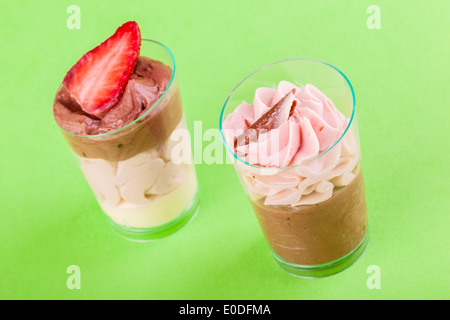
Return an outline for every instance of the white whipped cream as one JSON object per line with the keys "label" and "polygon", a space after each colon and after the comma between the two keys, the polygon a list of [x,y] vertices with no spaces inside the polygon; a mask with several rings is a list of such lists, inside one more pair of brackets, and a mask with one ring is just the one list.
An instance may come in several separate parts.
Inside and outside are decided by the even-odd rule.
{"label": "white whipped cream", "polygon": [[151,196],[146,203],[138,204],[123,201],[113,207],[108,201],[103,201],[99,200],[99,203],[105,213],[116,223],[127,227],[140,228],[148,228],[160,226],[170,222],[179,217],[182,212],[187,209],[192,202],[197,192],[197,182],[194,167],[189,166],[186,178],[183,183],[168,193]]}
{"label": "white whipped cream", "polygon": [[[81,169],[94,192],[103,211],[117,224],[135,228],[148,228],[158,226],[170,222],[181,214],[193,200],[197,192],[197,181],[194,166],[190,164],[176,164],[170,160],[171,149],[175,147],[170,136],[168,141],[157,149],[142,153],[123,161],[107,161],[103,159],[92,159],[79,157]],[[180,125],[176,129],[184,128]]]}

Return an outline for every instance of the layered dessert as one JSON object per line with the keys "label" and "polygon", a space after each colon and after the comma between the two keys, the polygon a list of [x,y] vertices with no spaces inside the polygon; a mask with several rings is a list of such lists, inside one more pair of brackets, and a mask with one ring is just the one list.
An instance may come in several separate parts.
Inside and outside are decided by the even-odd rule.
{"label": "layered dessert", "polygon": [[102,209],[116,224],[130,228],[146,229],[161,226],[178,218],[193,202],[197,192],[197,181],[193,164],[172,162],[172,149],[178,143],[173,136],[177,130],[187,130],[184,118],[178,85],[174,78],[172,68],[160,61],[140,55],[141,43],[141,35],[137,23],[131,21],[122,25],[111,37],[95,48],[87,53],[69,70],[56,94],[53,106],[53,114],[73,152],[79,160],[80,166],[93,190]]}
{"label": "layered dessert", "polygon": [[318,88],[310,84],[300,87],[288,81],[281,81],[276,88],[261,87],[256,90],[252,104],[244,102],[228,115],[223,123],[222,130],[227,145],[239,159],[235,163],[236,167],[266,238],[276,256],[291,264],[300,265],[320,265],[335,261],[349,254],[361,244],[367,232],[367,219],[362,171],[360,165],[360,150],[350,122]]}

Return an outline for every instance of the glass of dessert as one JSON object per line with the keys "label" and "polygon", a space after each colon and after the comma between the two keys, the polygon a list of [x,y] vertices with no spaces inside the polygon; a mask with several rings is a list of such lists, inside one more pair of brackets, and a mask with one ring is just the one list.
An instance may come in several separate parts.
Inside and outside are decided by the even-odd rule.
{"label": "glass of dessert", "polygon": [[[174,57],[166,46],[156,41],[141,39],[138,23],[131,21],[120,26],[113,35],[98,46],[87,53],[69,70],[56,94],[53,106],[54,117],[76,158],[102,209],[116,230],[124,237],[138,241],[150,241],[170,234],[187,224],[195,215],[199,207],[196,173],[191,158],[190,140],[179,137],[189,137],[183,112],[177,77]],[[174,149],[178,149],[177,156],[173,157]]]}
{"label": "glass of dessert", "polygon": [[313,278],[331,275],[343,270],[355,262],[365,250],[368,240],[367,217],[358,129],[355,112],[355,97],[352,85],[343,73],[330,64],[312,59],[296,58],[276,62],[261,68],[247,76],[235,87],[227,98],[220,117],[220,127],[224,143],[274,257],[279,266],[289,273],[300,277]]}

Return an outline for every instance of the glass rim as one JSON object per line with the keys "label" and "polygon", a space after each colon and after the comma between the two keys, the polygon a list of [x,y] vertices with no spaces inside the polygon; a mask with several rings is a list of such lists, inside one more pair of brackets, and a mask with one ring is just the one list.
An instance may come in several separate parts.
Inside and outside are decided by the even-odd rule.
{"label": "glass rim", "polygon": [[71,132],[64,129],[57,123],[60,128],[64,133],[77,137],[84,137],[88,138],[105,136],[117,133],[129,127],[138,122],[148,115],[160,102],[167,93],[171,87],[175,77],[176,66],[174,57],[172,53],[168,47],[162,43],[158,41],[150,39],[141,39],[141,43],[152,43],[158,45],[164,49],[169,55],[172,62],[172,72],[170,80],[165,90],[156,102],[143,114],[131,122],[126,125],[114,130],[103,133],[96,134],[90,135],[79,135]]}
{"label": "glass rim", "polygon": [[[284,170],[303,166],[317,160],[326,154],[336,146],[342,139],[348,131],[355,117],[356,101],[354,89],[350,81],[344,73],[336,67],[326,62],[317,59],[307,58],[289,58],[287,59],[279,60],[261,67],[255,70],[243,78],[232,90],[229,94],[221,110],[219,127],[222,141],[228,152],[232,154],[234,158],[246,165],[257,169],[266,170],[271,170],[275,169]],[[336,142],[323,152],[314,158],[296,165],[284,167],[267,167],[251,164],[241,158],[231,149],[226,141],[222,130],[223,130],[224,113],[229,101],[235,92],[244,82],[257,73],[275,65],[293,61],[306,61],[318,63],[326,66],[338,72],[343,78],[349,87],[352,95],[352,112],[348,123],[344,131]]]}

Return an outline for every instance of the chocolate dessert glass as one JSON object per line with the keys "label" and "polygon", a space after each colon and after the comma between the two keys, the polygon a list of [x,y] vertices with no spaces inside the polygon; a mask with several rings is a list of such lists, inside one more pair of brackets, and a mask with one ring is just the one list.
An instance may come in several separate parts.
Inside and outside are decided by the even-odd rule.
{"label": "chocolate dessert glass", "polygon": [[[164,45],[156,41],[142,39],[141,51],[140,55],[161,62],[172,69],[171,79],[165,90],[152,107],[129,124],[108,132],[92,135],[77,135],[60,127],[69,145],[79,162],[81,168],[96,197],[99,204],[116,231],[127,239],[138,241],[149,241],[169,235],[187,224],[197,213],[199,206],[195,168],[193,164],[189,139],[180,139],[180,137],[189,137],[184,117],[176,72],[175,60],[170,50]],[[173,159],[172,152],[175,147],[189,153]],[[146,100],[141,93],[133,93],[132,98]],[[180,146],[183,142],[188,145]]]}
{"label": "chocolate dessert glass", "polygon": [[[357,123],[355,112],[355,95],[351,83],[343,73],[330,64],[312,59],[295,58],[276,62],[258,69],[243,79],[230,93],[223,107],[220,117],[220,125],[223,141],[250,202],[277,264],[284,270],[293,275],[306,278],[314,278],[328,276],[344,270],[355,262],[365,250],[368,242],[367,216]],[[330,145],[316,156],[302,163],[283,167],[263,166],[252,164],[236,154],[236,138],[239,134],[227,133],[224,126],[227,118],[240,104],[257,104],[255,91],[262,86],[266,91],[277,90],[285,84],[295,85],[298,91],[304,90],[307,84],[311,84],[320,90],[328,99],[324,104],[334,105],[340,113],[345,125]],[[300,136],[300,147],[305,144],[308,137]],[[300,103],[299,108],[303,108],[303,103],[315,103],[319,101],[305,100]],[[241,116],[232,119],[244,120]],[[313,128],[318,132],[323,128]]]}

